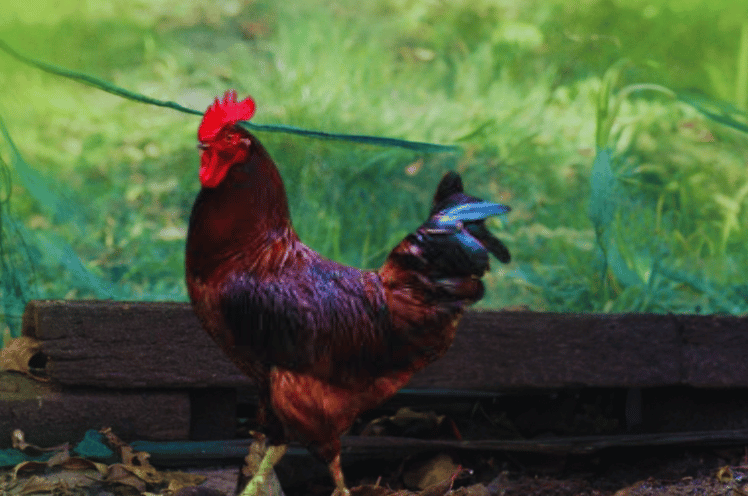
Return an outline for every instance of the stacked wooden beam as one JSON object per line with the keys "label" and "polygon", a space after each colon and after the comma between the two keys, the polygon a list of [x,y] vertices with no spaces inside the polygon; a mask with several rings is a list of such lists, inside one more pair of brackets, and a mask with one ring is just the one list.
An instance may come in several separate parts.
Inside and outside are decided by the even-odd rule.
{"label": "stacked wooden beam", "polygon": [[[102,301],[33,301],[28,305],[23,320],[23,334],[41,340],[41,351],[33,362],[51,381],[26,395],[7,389],[24,388],[0,375],[0,447],[6,447],[5,434],[15,427],[24,430],[30,443],[49,444],[78,439],[86,429],[110,426],[123,438],[161,440],[200,439],[231,439],[236,431],[236,388],[251,388],[251,382],[229,362],[201,328],[188,303],[133,303]],[[442,389],[491,392],[576,387],[644,388],[679,385],[705,388],[748,387],[748,317],[624,314],[584,315],[503,311],[471,311],[462,320],[454,343],[447,355],[414,377],[408,387],[415,390]]]}

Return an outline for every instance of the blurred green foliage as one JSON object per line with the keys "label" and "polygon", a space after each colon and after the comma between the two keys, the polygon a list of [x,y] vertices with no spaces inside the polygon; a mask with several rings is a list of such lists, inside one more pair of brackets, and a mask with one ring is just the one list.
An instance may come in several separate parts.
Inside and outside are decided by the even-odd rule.
{"label": "blurred green foliage", "polygon": [[[267,133],[258,134],[276,160],[286,183],[295,226],[303,240],[325,255],[359,267],[375,267],[405,234],[424,221],[434,187],[445,170],[459,169],[471,194],[512,205],[507,225],[494,225],[514,254],[512,265],[493,264],[483,307],[525,306],[550,311],[748,312],[748,137],[735,122],[742,115],[736,110],[726,122],[710,119],[675,94],[744,109],[748,66],[748,4],[742,0],[589,0],[585,2],[494,0],[401,0],[282,3],[260,0],[93,2],[35,0],[7,8],[0,22],[0,38],[30,56],[94,75],[147,95],[201,109],[229,87],[258,101],[257,123],[279,123],[332,132],[350,132],[461,145],[463,155],[431,155]],[[19,303],[31,297],[59,298],[186,299],[183,278],[183,248],[187,217],[197,190],[196,117],[131,102],[37,71],[0,54],[0,113],[8,129],[0,147],[2,163],[0,271],[4,322],[17,332]]]}

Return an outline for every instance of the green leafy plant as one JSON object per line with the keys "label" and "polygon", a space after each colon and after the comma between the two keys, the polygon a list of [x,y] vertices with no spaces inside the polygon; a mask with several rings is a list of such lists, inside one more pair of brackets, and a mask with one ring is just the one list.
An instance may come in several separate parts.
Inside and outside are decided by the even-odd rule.
{"label": "green leafy plant", "polygon": [[[615,155],[610,143],[615,141],[612,131],[623,102],[633,94],[644,90],[653,91],[689,104],[701,113],[718,122],[741,132],[748,131],[743,122],[746,116],[731,105],[692,96],[686,93],[679,94],[660,85],[650,84],[634,84],[626,86],[616,92],[615,88],[628,61],[622,61],[609,69],[602,79],[596,103],[596,141],[597,151],[590,174],[590,199],[588,207],[588,216],[594,227],[596,242],[601,253],[601,309],[611,309],[615,300],[629,290],[641,293],[644,299],[639,302],[645,305],[651,303],[656,279],[664,277],[675,283],[685,284],[707,296],[718,311],[738,313],[742,306],[725,295],[726,289],[718,290],[707,282],[698,283],[698,278],[665,265],[670,251],[662,240],[658,246],[648,248],[633,238],[622,224],[622,217],[628,215],[643,216],[643,212],[621,213],[622,205],[642,207],[631,195],[637,193],[630,188],[622,188],[622,172],[614,173]],[[714,241],[712,250],[726,257],[728,240],[731,234],[738,231],[742,205],[748,195],[748,181],[737,190],[732,197],[717,192],[708,198],[696,200],[686,188],[693,180],[702,177],[698,172],[672,180],[662,178],[665,188],[660,189],[656,206],[656,231],[660,231],[663,221],[662,209],[668,189],[680,190],[683,205],[697,201],[712,202],[722,216],[718,239]],[[683,237],[682,233],[676,229],[675,234]]]}
{"label": "green leafy plant", "polygon": [[[745,274],[748,270],[748,199],[745,195],[748,121],[740,100],[745,78],[744,1],[726,0],[715,10],[702,2],[595,1],[582,7],[566,2],[422,2],[408,0],[313,2],[295,5],[257,0],[252,2],[163,0],[139,5],[106,1],[91,3],[62,2],[59,10],[8,7],[0,26],[0,38],[33,59],[51,61],[75,74],[88,74],[159,102],[175,102],[197,114],[230,87],[257,99],[259,123],[321,130],[332,135],[353,133],[459,145],[463,154],[394,149],[253,129],[278,162],[287,187],[294,224],[305,243],[344,264],[376,267],[395,244],[425,218],[437,179],[448,169],[458,169],[474,194],[513,206],[506,225],[493,225],[511,248],[514,264],[487,273],[485,307],[526,305],[533,309],[559,311],[746,312]],[[25,160],[18,168],[8,140],[0,141],[0,153],[13,180],[12,207],[3,217],[4,246],[31,297],[64,298],[186,299],[183,280],[183,239],[190,207],[197,191],[196,117],[138,104],[21,64],[0,53],[0,87],[8,131]],[[27,249],[17,250],[17,232],[25,238]]]}

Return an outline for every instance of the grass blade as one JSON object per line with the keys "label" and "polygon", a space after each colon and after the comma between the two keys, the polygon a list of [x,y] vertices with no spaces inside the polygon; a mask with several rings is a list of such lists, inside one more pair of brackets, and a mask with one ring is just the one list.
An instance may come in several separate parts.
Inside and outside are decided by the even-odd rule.
{"label": "grass blade", "polygon": [[611,151],[608,147],[599,150],[593,164],[590,181],[591,186],[589,207],[588,208],[588,215],[596,230],[602,229],[609,225],[613,219],[616,204],[613,194],[615,179],[611,166]]}
{"label": "grass blade", "polygon": [[708,99],[694,94],[684,93],[678,93],[678,99],[691,106],[707,117],[722,124],[748,134],[748,113],[744,112],[737,108],[727,103],[714,101]]}

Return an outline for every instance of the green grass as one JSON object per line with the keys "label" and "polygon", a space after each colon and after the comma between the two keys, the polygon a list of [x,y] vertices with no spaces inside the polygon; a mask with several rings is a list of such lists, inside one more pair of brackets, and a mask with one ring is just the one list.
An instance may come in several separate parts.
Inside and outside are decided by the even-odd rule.
{"label": "green grass", "polygon": [[[494,225],[515,257],[510,266],[493,265],[482,307],[522,306],[553,311],[748,312],[748,139],[746,134],[711,120],[680,101],[655,92],[620,93],[627,84],[656,83],[675,91],[698,91],[715,100],[744,106],[747,57],[741,35],[748,8],[742,0],[634,2],[595,0],[573,8],[560,1],[375,1],[308,2],[291,7],[267,1],[164,1],[122,4],[65,2],[56,8],[13,9],[0,20],[0,38],[28,55],[103,78],[143,94],[202,109],[229,87],[253,96],[259,104],[253,122],[289,124],[318,130],[379,135],[463,146],[462,155],[423,155],[396,150],[265,133],[258,135],[276,159],[287,186],[295,226],[304,241],[327,256],[362,268],[379,266],[391,247],[424,220],[435,185],[446,170],[459,169],[471,193],[513,206],[505,225]],[[197,188],[196,117],[132,102],[28,68],[0,53],[0,112],[21,154],[47,189],[40,200],[19,171],[11,172],[12,195],[3,208],[3,252],[12,263],[2,267],[4,314],[16,331],[18,306],[7,302],[32,297],[65,298],[186,299],[182,267],[185,225]],[[591,180],[598,145],[611,149],[609,192],[611,213],[596,231],[590,218]],[[11,147],[1,142],[0,157],[11,170]],[[612,67],[621,69],[616,82],[604,77]]]}

